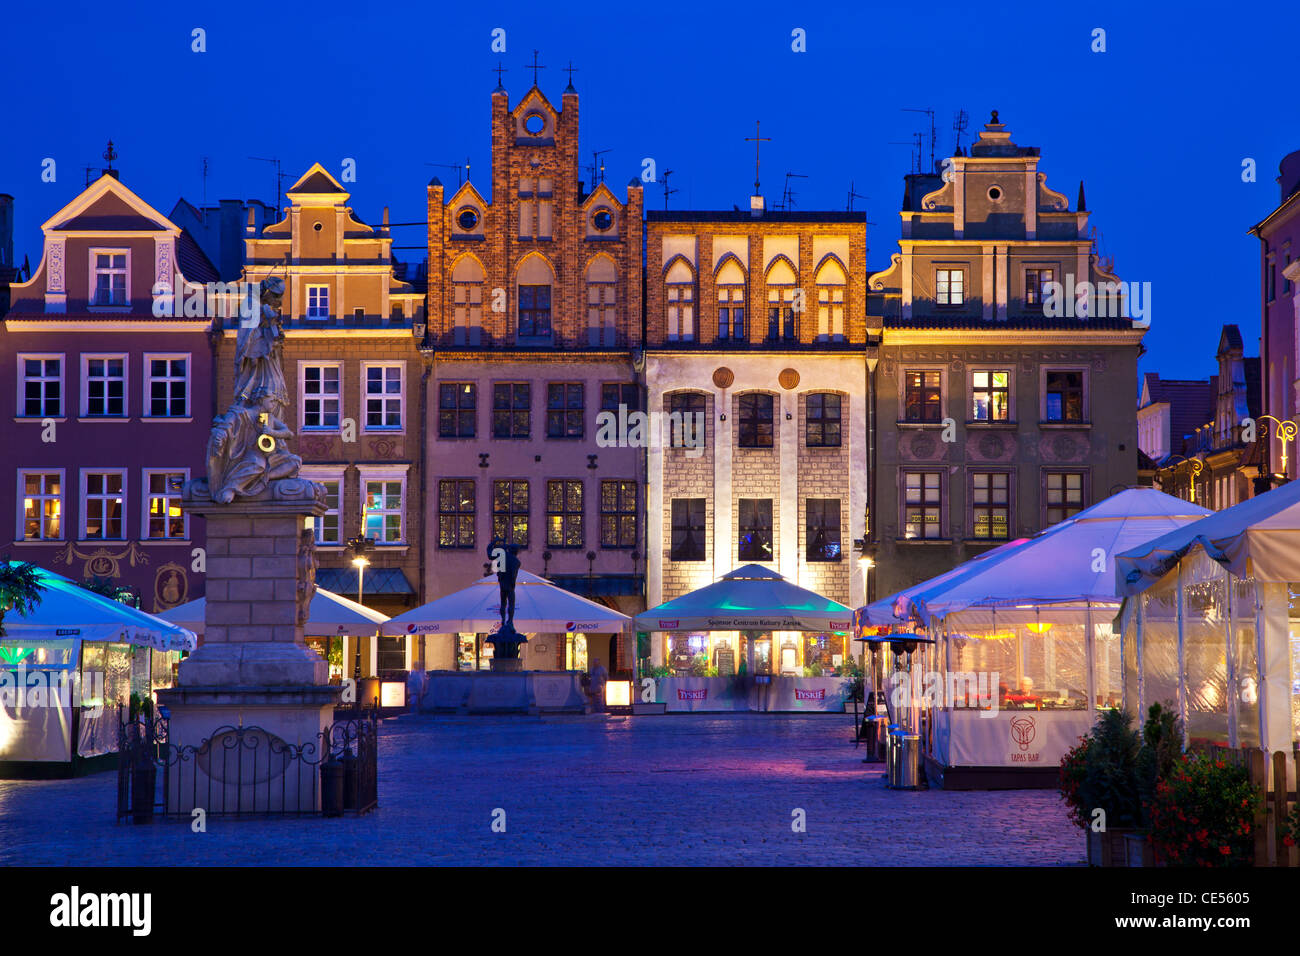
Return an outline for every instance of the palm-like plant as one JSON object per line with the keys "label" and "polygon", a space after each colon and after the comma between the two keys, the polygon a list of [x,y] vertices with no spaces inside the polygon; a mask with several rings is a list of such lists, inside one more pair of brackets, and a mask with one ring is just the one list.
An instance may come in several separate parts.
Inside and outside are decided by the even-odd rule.
{"label": "palm-like plant", "polygon": [[5,636],[4,619],[7,612],[14,609],[20,616],[25,616],[35,610],[41,601],[41,593],[45,587],[40,583],[35,565],[25,562],[12,562],[6,559],[0,562],[0,637]]}

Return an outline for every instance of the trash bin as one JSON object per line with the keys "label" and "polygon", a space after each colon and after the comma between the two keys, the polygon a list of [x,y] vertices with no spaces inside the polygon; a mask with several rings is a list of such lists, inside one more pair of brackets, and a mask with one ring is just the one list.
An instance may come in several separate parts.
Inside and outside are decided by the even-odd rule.
{"label": "trash bin", "polygon": [[879,763],[885,761],[888,719],[882,715],[871,715],[865,717],[863,721],[863,736],[866,746],[866,756],[863,762]]}
{"label": "trash bin", "polygon": [[921,736],[894,725],[889,730],[889,749],[887,763],[887,786],[893,789],[920,789],[924,787],[921,765]]}
{"label": "trash bin", "polygon": [[322,815],[326,817],[334,817],[341,816],[344,811],[344,763],[339,759],[330,756],[321,766]]}

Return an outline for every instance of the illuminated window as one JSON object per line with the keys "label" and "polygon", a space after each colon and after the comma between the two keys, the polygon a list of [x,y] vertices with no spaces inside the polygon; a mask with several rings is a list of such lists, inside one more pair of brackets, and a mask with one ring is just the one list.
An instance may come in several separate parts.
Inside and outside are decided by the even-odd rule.
{"label": "illuminated window", "polygon": [[1007,472],[971,472],[971,504],[973,537],[979,539],[1007,539],[1010,531],[1009,489],[1010,477]]}
{"label": "illuminated window", "polygon": [[484,273],[479,263],[471,257],[465,256],[458,261],[452,271],[454,324],[453,343],[457,345],[481,345],[482,323],[482,305]]}
{"label": "illuminated window", "polygon": [[904,537],[910,539],[937,539],[942,537],[941,528],[942,493],[941,476],[938,472],[923,472],[909,471],[904,473],[904,512],[903,517]]}
{"label": "illuminated window", "polygon": [[1009,420],[1009,384],[1011,374],[1009,370],[974,370],[972,374],[972,420],[979,421],[1005,422]]}
{"label": "illuminated window", "polygon": [[1024,302],[1028,306],[1042,305],[1047,284],[1054,281],[1054,270],[1049,268],[1032,268],[1025,270]]}
{"label": "illuminated window", "polygon": [[738,502],[738,559],[742,561],[756,561],[765,562],[773,560],[772,519],[772,499],[752,499],[740,498]]}
{"label": "illuminated window", "polygon": [[584,505],[583,482],[576,480],[549,480],[547,484],[547,546],[554,548],[581,548],[584,543]]}
{"label": "illuminated window", "polygon": [[601,546],[605,548],[633,548],[637,542],[637,482],[625,480],[603,480],[601,484]]}
{"label": "illuminated window", "polygon": [[82,540],[123,540],[125,527],[124,499],[125,471],[82,472]]}
{"label": "illuminated window", "polygon": [[188,537],[187,519],[182,510],[181,504],[182,486],[188,475],[183,471],[161,471],[145,470],[144,475],[146,486],[146,501],[145,538],[150,539],[184,539]]}
{"label": "illuminated window", "polygon": [[940,370],[912,370],[905,372],[904,408],[906,422],[938,422],[942,420],[942,379]]}
{"label": "illuminated window", "polygon": [[827,260],[817,273],[818,311],[818,337],[823,340],[843,341],[845,336],[844,314],[846,277],[843,270],[835,260]]}
{"label": "illuminated window", "polygon": [[493,482],[493,537],[507,544],[514,544],[522,548],[528,548],[529,530],[529,486],[527,480],[498,480]]}
{"label": "illuminated window", "polygon": [[679,260],[673,264],[666,277],[667,327],[667,337],[669,342],[683,341],[688,342],[695,340],[694,277],[690,269],[684,262]]}
{"label": "illuminated window", "polygon": [[20,538],[27,541],[54,540],[62,538],[62,493],[63,477],[61,472],[19,472],[19,480],[23,489],[23,515]]}
{"label": "illuminated window", "polygon": [[318,545],[342,545],[341,509],[340,504],[341,498],[342,478],[315,479],[325,487],[326,510],[324,514],[315,518],[315,540]]}
{"label": "illuminated window", "polygon": [[1078,371],[1048,370],[1045,374],[1045,420],[1051,422],[1062,422],[1079,423],[1084,421],[1084,372]]}
{"label": "illuminated window", "polygon": [[363,529],[365,536],[374,539],[376,544],[396,544],[404,542],[404,477],[381,477],[367,478],[363,472],[364,507]]}
{"label": "illuminated window", "polygon": [[476,508],[475,484],[472,480],[451,479],[439,481],[439,548],[473,548],[475,544],[475,524]]}
{"label": "illuminated window", "polygon": [[806,503],[806,559],[810,562],[820,562],[837,561],[841,558],[841,504],[840,499],[807,498]]}

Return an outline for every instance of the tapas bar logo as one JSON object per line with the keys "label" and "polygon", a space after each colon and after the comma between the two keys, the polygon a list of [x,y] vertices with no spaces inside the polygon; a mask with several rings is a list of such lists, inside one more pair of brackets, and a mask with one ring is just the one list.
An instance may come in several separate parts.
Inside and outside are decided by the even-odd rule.
{"label": "tapas bar logo", "polygon": [[702,701],[707,699],[708,688],[700,688],[698,689],[678,689],[677,692],[679,701]]}
{"label": "tapas bar logo", "polygon": [[1034,718],[1030,716],[1018,716],[1011,719],[1009,723],[1012,738],[1022,752],[1028,751],[1029,747],[1036,735],[1036,724]]}

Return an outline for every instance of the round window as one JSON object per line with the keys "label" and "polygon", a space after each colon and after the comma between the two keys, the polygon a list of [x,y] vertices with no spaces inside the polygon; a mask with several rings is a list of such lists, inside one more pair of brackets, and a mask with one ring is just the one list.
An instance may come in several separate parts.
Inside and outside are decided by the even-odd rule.
{"label": "round window", "polygon": [[314,231],[320,232],[323,227],[321,222],[318,221],[313,224]]}
{"label": "round window", "polygon": [[1002,189],[998,186],[994,185],[989,188],[987,194],[989,199],[994,202],[999,202],[1002,197]]}
{"label": "round window", "polygon": [[612,228],[614,222],[613,217],[609,211],[605,209],[600,209],[595,212],[592,218],[593,225],[598,231],[605,232]]}
{"label": "round window", "polygon": [[541,134],[546,127],[545,117],[540,113],[535,112],[529,114],[524,121],[524,126],[527,132],[531,135],[536,136]]}
{"label": "round window", "polygon": [[467,231],[473,230],[477,225],[479,221],[479,214],[475,209],[467,207],[461,210],[457,217],[457,222],[461,229]]}

